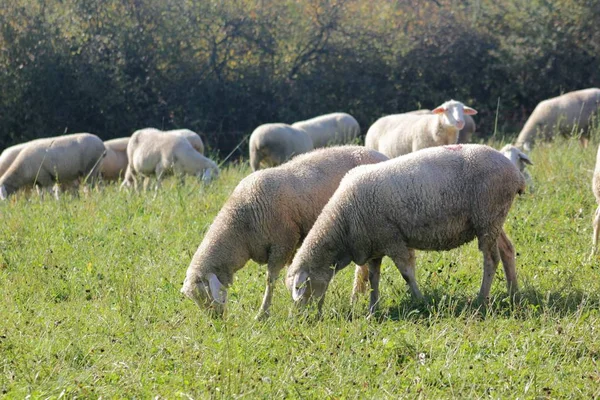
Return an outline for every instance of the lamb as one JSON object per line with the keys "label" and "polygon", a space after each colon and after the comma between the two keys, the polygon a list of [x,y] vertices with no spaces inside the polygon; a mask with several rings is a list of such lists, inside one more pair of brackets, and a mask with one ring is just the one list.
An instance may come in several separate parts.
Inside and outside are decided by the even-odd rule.
{"label": "lamb", "polygon": [[101,164],[101,175],[104,180],[109,181],[113,181],[122,178],[126,170],[128,164],[127,151],[127,146],[129,142],[129,137],[122,138],[114,139],[103,142],[107,152]]}
{"label": "lamb", "polygon": [[232,283],[234,273],[241,268],[251,259],[268,267],[266,288],[258,318],[268,315],[274,284],[282,268],[291,261],[292,256],[343,177],[348,171],[359,165],[375,163],[387,160],[384,155],[360,146],[341,146],[320,149],[297,156],[287,163],[280,166],[252,173],[240,182],[215,219],[196,252],[189,266],[181,292],[193,300],[200,307],[211,307],[223,314],[227,287]]}
{"label": "lamb", "polygon": [[[476,124],[472,116],[465,114],[464,117],[465,124],[463,128],[459,131],[457,143],[462,144],[471,143],[473,134],[476,130]],[[422,115],[432,114],[431,110],[427,109],[421,109],[419,110],[408,112],[413,114]]]}
{"label": "lamb", "polygon": [[593,244],[592,249],[591,256],[595,255],[597,251],[598,240],[600,232],[600,146],[598,149],[595,167],[593,175],[592,187],[595,198],[598,205],[595,214],[593,221]]}
{"label": "lamb", "polygon": [[305,153],[313,149],[313,142],[305,131],[282,123],[271,123],[261,125],[252,132],[249,142],[250,164],[254,172],[261,168],[261,163],[269,167],[276,166],[282,164],[295,155]]}
{"label": "lamb", "polygon": [[168,135],[158,129],[148,128],[139,130],[133,133],[127,147],[127,154],[129,162],[126,170],[125,177],[121,187],[130,186],[132,182],[137,190],[137,181],[135,177],[138,173],[146,179],[144,185],[146,189],[151,175],[155,175],[157,180],[156,191],[160,186],[162,176],[173,173],[180,175],[186,174],[207,180],[218,176],[219,172],[217,164],[194,149],[186,138],[176,135]]}
{"label": "lamb", "polygon": [[392,115],[380,118],[369,129],[365,138],[365,146],[379,151],[391,158],[397,157],[424,148],[457,143],[458,137],[458,132],[465,127],[464,115],[475,115],[477,111],[455,100],[449,100],[431,111],[432,115],[416,113],[409,113]]}
{"label": "lamb", "polygon": [[[34,185],[44,187],[50,187],[56,184],[71,184],[87,178],[93,183],[99,175],[101,161],[105,154],[105,148],[102,140],[93,134],[85,133],[74,134],[36,140],[28,143],[19,153],[8,169],[0,179],[0,199],[5,200],[10,195],[20,188]],[[56,190],[54,196],[59,197]]]}
{"label": "lamb", "polygon": [[524,153],[515,146],[508,144],[503,147],[500,151],[503,155],[513,162],[513,163],[519,170],[523,175],[525,179],[527,186],[532,186],[532,180],[531,176],[527,170],[526,172],[526,165],[534,165],[528,155]]}
{"label": "lamb", "polygon": [[346,113],[337,112],[320,116],[308,120],[296,122],[291,125],[292,127],[304,130],[308,134],[312,141],[314,148],[318,148],[333,145],[338,145],[352,142],[355,139],[360,135],[360,126],[354,117]]}
{"label": "lamb", "polygon": [[326,289],[334,273],[353,261],[357,264],[368,264],[371,287],[370,312],[374,312],[379,293],[380,264],[384,255],[391,257],[409,286],[414,297],[423,298],[415,279],[415,250],[450,250],[477,238],[483,255],[484,274],[479,296],[480,301],[487,301],[498,261],[502,260],[510,294],[517,290],[514,247],[503,230],[503,224],[515,196],[525,189],[524,177],[512,163],[497,151],[485,145],[468,144],[438,147],[423,150],[376,165],[359,167],[348,173],[321,213],[296,254],[288,271],[286,282],[296,304],[303,305],[317,298],[320,311]]}
{"label": "lamb", "polygon": [[582,145],[586,148],[589,137],[589,132],[592,125],[593,115],[597,114],[600,109],[600,88],[590,88],[571,92],[540,102],[529,117],[517,138],[515,145],[530,152],[537,136],[549,140],[557,130],[563,135],[574,134],[578,135]]}

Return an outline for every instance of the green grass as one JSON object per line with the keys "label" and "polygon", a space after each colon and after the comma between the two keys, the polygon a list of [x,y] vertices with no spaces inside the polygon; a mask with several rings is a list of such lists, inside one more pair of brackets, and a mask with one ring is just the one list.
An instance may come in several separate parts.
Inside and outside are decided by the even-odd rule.
{"label": "green grass", "polygon": [[428,304],[413,304],[398,270],[386,259],[382,275],[380,312],[368,320],[366,297],[353,308],[349,304],[353,271],[350,267],[338,273],[327,293],[322,320],[293,317],[290,297],[280,280],[276,290],[271,318],[264,322],[254,321],[264,291],[265,269],[251,262],[239,272],[230,290],[228,312],[224,320],[212,319],[179,293],[188,264],[207,227],[239,180],[250,172],[247,168],[230,167],[213,184],[203,187],[190,180],[181,188],[168,181],[158,195],[120,193],[115,185],[74,199],[70,194],[60,199],[18,196],[0,206],[0,397],[15,398],[80,398],[242,398],[591,398],[600,396],[600,280],[599,259],[587,261],[591,245],[591,219],[596,205],[590,187],[597,146],[582,149],[575,140],[560,140],[550,145],[538,146],[532,151],[534,191],[517,198],[505,226],[518,251],[517,267],[521,289],[520,298],[512,305],[508,300],[501,266],[492,289],[493,303],[485,312],[472,305],[481,281],[482,261],[475,242],[448,253],[418,253],[417,277]]}

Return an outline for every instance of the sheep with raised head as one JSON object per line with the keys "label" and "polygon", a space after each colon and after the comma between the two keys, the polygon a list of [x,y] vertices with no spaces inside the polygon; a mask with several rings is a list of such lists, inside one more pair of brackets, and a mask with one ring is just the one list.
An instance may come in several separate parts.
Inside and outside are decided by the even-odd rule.
{"label": "sheep with raised head", "polygon": [[[462,144],[471,143],[473,134],[476,130],[476,124],[472,116],[464,113],[464,121],[465,123],[463,128],[459,132],[457,142],[458,144]],[[427,109],[421,109],[417,110],[408,112],[410,115],[410,113],[418,115],[427,115],[432,114],[431,110]]]}
{"label": "sheep with raised head", "polygon": [[127,155],[129,163],[126,170],[125,177],[121,187],[133,185],[137,190],[137,183],[136,174],[144,177],[144,187],[146,188],[152,175],[156,177],[156,189],[160,188],[160,180],[167,175],[174,174],[182,176],[186,174],[205,180],[217,177],[219,173],[217,164],[194,149],[190,143],[185,137],[171,134],[152,128],[147,128],[133,132],[127,147]]}
{"label": "sheep with raised head", "polygon": [[226,297],[226,288],[232,283],[234,273],[241,268],[251,259],[261,264],[267,264],[267,284],[259,315],[267,315],[271,302],[274,284],[282,268],[290,262],[293,255],[343,177],[350,170],[360,165],[384,161],[388,158],[375,151],[359,146],[342,146],[319,149],[296,157],[281,166],[252,173],[240,182],[213,222],[192,259],[181,291],[201,307],[213,307],[222,313]]}
{"label": "sheep with raised head", "polygon": [[593,220],[593,243],[591,256],[595,255],[597,251],[598,240],[600,233],[600,145],[597,152],[595,168],[593,174],[592,187],[594,196],[598,205]]}
{"label": "sheep with raised head", "polygon": [[291,125],[292,127],[304,130],[308,134],[312,141],[314,148],[324,147],[334,145],[339,145],[349,143],[356,139],[360,134],[360,126],[354,117],[346,113],[337,112],[316,117],[303,121],[296,122]]}
{"label": "sheep with raised head", "polygon": [[267,167],[272,167],[282,164],[295,155],[305,153],[313,149],[313,143],[309,136],[305,131],[283,123],[271,123],[261,125],[254,130],[250,136],[249,145],[250,164],[253,171],[259,170],[262,164]]}
{"label": "sheep with raised head", "polygon": [[462,103],[454,100],[450,100],[437,107],[429,114],[421,111],[392,115],[380,118],[369,129],[365,138],[365,146],[379,151],[391,158],[396,157],[429,147],[452,144],[457,143],[459,131],[465,127],[465,115],[473,115],[477,113],[474,109],[466,106]]}
{"label": "sheep with raised head", "polygon": [[550,140],[557,131],[563,135],[578,135],[582,145],[586,147],[589,137],[589,131],[592,126],[593,115],[597,115],[600,110],[600,88],[589,88],[568,93],[542,101],[537,105],[525,124],[518,136],[515,145],[528,151],[532,149],[536,138]]}
{"label": "sheep with raised head", "polygon": [[477,238],[483,257],[483,279],[479,295],[480,302],[487,300],[498,262],[502,259],[509,290],[513,294],[517,289],[514,248],[503,230],[503,224],[516,194],[521,193],[525,187],[524,178],[513,163],[496,150],[484,145],[469,144],[438,147],[423,150],[376,165],[359,167],[348,173],[321,213],[296,254],[288,271],[286,282],[297,304],[301,305],[316,298],[320,308],[330,281],[335,273],[353,261],[357,264],[368,264],[371,287],[370,312],[374,311],[379,295],[380,266],[383,256],[389,256],[394,262],[409,286],[414,297],[422,297],[415,278],[415,250],[450,250]]}
{"label": "sheep with raised head", "polygon": [[122,179],[128,165],[127,148],[129,141],[129,137],[123,137],[125,138],[120,138],[104,141],[105,149],[106,147],[106,155],[102,161],[101,166],[101,175],[103,180],[110,181]]}
{"label": "sheep with raised head", "polygon": [[[28,143],[19,153],[6,172],[0,178],[0,198],[5,199],[20,188],[36,186],[48,188],[58,184],[63,185],[76,184],[81,180],[88,180],[93,183],[99,175],[101,161],[105,154],[105,148],[102,140],[95,135],[87,133],[74,134],[36,140]],[[55,196],[58,197],[58,191],[55,191]]]}

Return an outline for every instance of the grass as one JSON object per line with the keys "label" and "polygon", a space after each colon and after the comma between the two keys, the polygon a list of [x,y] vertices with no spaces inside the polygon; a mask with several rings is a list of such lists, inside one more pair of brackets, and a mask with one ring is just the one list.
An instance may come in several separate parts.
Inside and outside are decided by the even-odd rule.
{"label": "grass", "polygon": [[400,275],[387,258],[382,271],[382,303],[376,318],[367,319],[367,298],[350,307],[352,268],[341,271],[329,288],[321,321],[291,316],[291,299],[280,280],[269,320],[260,323],[254,320],[264,291],[265,269],[251,262],[239,272],[229,294],[229,312],[223,320],[212,319],[179,293],[187,266],[207,227],[239,180],[250,172],[247,167],[229,167],[214,184],[204,187],[190,180],[181,188],[168,181],[158,195],[121,193],[114,185],[75,199],[69,194],[60,199],[18,196],[0,205],[0,396],[8,398],[98,398],[400,398],[596,398],[600,396],[600,311],[599,259],[587,260],[591,245],[591,220],[595,206],[590,184],[597,146],[582,149],[575,140],[560,140],[550,145],[538,146],[532,151],[534,191],[517,198],[505,225],[517,249],[520,296],[514,304],[508,301],[501,266],[492,287],[493,303],[485,312],[472,305],[480,284],[483,263],[475,242],[450,252],[418,253],[417,279],[427,299],[426,305],[412,302]]}

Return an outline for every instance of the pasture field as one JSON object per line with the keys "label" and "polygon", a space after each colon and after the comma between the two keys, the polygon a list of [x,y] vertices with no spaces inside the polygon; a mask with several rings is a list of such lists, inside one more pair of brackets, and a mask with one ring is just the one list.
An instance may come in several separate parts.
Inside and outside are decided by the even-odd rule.
{"label": "pasture field", "polygon": [[58,200],[20,195],[0,205],[0,398],[35,398],[335,398],[600,398],[600,258],[588,259],[591,246],[591,223],[596,204],[590,188],[598,142],[583,150],[575,140],[560,140],[550,145],[537,146],[532,152],[534,189],[516,199],[505,226],[518,252],[517,268],[521,292],[513,304],[507,298],[504,275],[500,266],[492,289],[493,303],[484,311],[473,305],[482,277],[482,259],[475,242],[449,252],[417,252],[417,280],[428,301],[424,304],[412,302],[403,279],[388,258],[383,264],[380,305],[377,316],[368,320],[366,296],[353,307],[349,303],[354,268],[342,270],[329,288],[321,320],[294,314],[290,296],[279,279],[270,319],[260,322],[254,320],[264,289],[266,269],[251,262],[239,272],[230,290],[228,312],[224,319],[212,319],[179,293],[189,263],[209,224],[239,180],[250,172],[246,165],[226,168],[218,180],[204,187],[189,179],[184,186],[175,186],[175,180],[167,181],[155,199],[152,193],[121,193],[115,185],[76,198],[69,194]]}

